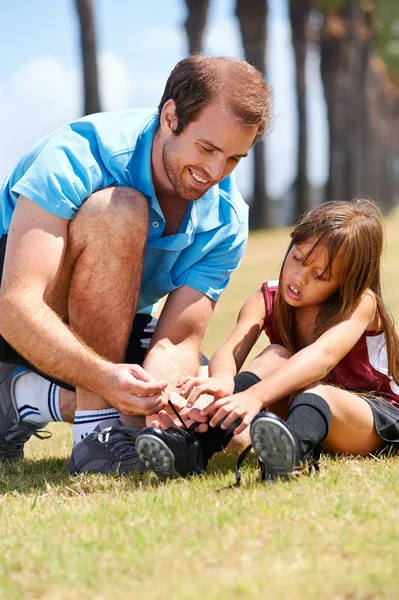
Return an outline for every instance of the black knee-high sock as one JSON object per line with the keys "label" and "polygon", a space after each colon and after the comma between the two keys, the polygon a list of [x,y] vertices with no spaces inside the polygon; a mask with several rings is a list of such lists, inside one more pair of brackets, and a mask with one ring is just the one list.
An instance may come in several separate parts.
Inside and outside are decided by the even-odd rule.
{"label": "black knee-high sock", "polygon": [[299,442],[301,453],[300,460],[304,461],[319,444],[327,437],[331,424],[332,417],[331,410],[327,402],[319,395],[305,392],[300,394],[294,398],[289,407],[286,423],[289,430],[295,434]]}
{"label": "black knee-high sock", "polygon": [[[226,429],[222,429],[220,426],[221,423],[214,427],[209,427],[206,433],[194,434],[201,446],[204,459],[206,464],[213,454],[220,451],[226,447],[232,438],[234,430],[238,427],[242,419],[238,419]],[[254,373],[248,371],[244,371],[235,376],[234,381],[235,382],[234,393],[238,393],[244,391],[259,382],[260,378]]]}

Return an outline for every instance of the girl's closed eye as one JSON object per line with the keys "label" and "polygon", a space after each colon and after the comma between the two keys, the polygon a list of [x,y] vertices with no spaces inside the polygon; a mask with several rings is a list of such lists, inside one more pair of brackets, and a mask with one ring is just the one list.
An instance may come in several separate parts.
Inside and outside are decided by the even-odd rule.
{"label": "girl's closed eye", "polygon": [[313,274],[314,278],[319,280],[326,281],[329,279],[322,274],[324,273],[320,273],[315,271]]}

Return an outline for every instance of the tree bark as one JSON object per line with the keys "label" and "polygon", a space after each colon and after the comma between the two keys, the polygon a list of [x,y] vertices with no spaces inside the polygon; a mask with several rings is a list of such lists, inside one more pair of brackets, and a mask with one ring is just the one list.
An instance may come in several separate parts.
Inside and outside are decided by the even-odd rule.
{"label": "tree bark", "polygon": [[184,0],[188,9],[188,15],[184,24],[188,38],[189,52],[190,55],[202,53],[203,44],[203,36],[205,29],[209,5],[209,0]]}
{"label": "tree bark", "polygon": [[308,148],[307,125],[306,96],[306,66],[307,44],[307,29],[311,5],[310,0],[290,0],[289,4],[292,40],[295,58],[298,129],[297,170],[295,185],[295,218],[307,211],[311,208],[311,201],[307,170],[307,152]]}
{"label": "tree bark", "polygon": [[93,0],[76,0],[76,7],[79,18],[81,38],[81,48],[83,67],[84,99],[84,113],[85,115],[101,111],[99,92],[97,63],[96,46],[96,40],[94,19]]}
{"label": "tree bark", "polygon": [[[268,7],[267,0],[236,0],[236,15],[239,21],[242,40],[246,60],[257,68],[264,75],[266,70],[265,57],[266,53],[267,19]],[[250,229],[257,229],[271,227],[273,223],[270,200],[267,195],[266,182],[265,143],[261,141],[256,144],[253,151],[254,159],[254,181],[253,198],[250,210]]]}
{"label": "tree bark", "polygon": [[329,176],[327,184],[327,200],[343,200],[348,199],[348,170],[349,172],[347,117],[348,87],[348,59],[349,55],[347,21],[342,14],[337,13],[333,15],[326,15],[321,34],[320,48],[321,56],[321,72],[327,108],[329,136]]}

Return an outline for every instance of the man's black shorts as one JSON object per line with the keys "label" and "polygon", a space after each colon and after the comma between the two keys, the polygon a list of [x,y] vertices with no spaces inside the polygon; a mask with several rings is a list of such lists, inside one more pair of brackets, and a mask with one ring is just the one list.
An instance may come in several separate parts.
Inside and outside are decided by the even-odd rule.
{"label": "man's black shorts", "polygon": [[[134,320],[125,358],[125,363],[142,365],[146,353],[158,320],[151,315],[141,314],[137,314]],[[58,384],[66,389],[74,390],[74,388],[62,382],[56,380],[39,371],[29,363],[9,345],[7,341],[0,335],[0,361],[3,362],[13,363],[26,366],[30,369],[43,375],[45,378]],[[7,236],[0,237],[0,278],[2,277],[3,267],[7,240]]]}

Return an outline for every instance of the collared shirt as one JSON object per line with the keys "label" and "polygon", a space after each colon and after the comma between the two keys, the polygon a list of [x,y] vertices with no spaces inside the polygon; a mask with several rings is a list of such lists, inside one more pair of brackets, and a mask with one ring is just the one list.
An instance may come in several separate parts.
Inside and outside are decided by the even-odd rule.
{"label": "collared shirt", "polygon": [[244,250],[248,233],[248,208],[237,189],[232,174],[210,189],[199,199],[190,203],[179,232],[175,235],[163,236],[165,220],[154,191],[151,168],[151,152],[154,135],[159,123],[157,110],[141,109],[100,113],[82,118],[48,135],[33,146],[20,160],[2,186],[0,193],[0,235],[6,235],[19,194],[23,195],[49,212],[64,219],[72,219],[83,202],[94,192],[112,185],[132,187],[144,194],[149,203],[149,229],[138,308],[138,312],[151,313],[160,299],[184,284],[194,288],[216,301],[228,283],[231,272],[237,268]]}

